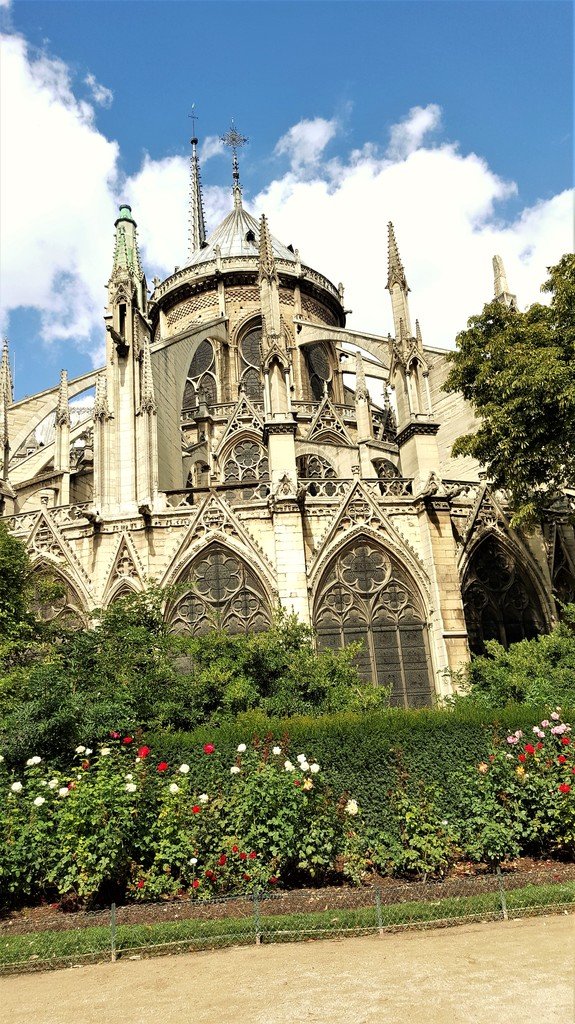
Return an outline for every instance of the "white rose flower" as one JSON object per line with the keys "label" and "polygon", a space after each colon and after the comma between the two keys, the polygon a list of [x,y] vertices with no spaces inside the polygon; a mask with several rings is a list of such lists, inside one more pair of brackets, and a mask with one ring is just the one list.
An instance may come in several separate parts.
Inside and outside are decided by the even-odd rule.
{"label": "white rose flower", "polygon": [[349,815],[354,816],[358,814],[359,808],[356,800],[350,798],[345,805],[345,812]]}
{"label": "white rose flower", "polygon": [[69,796],[69,791],[67,787],[61,787],[58,791],[58,795],[61,797],[65,797]]}
{"label": "white rose flower", "polygon": [[33,802],[34,806],[40,807],[41,805],[45,803],[45,798],[41,797],[43,796],[39,796],[35,798]]}
{"label": "white rose flower", "polygon": [[15,793],[18,793],[22,791],[23,787],[22,783],[18,781],[14,782],[11,786],[11,791]]}
{"label": "white rose flower", "polygon": [[76,778],[77,778],[78,782],[79,781],[82,779],[82,775],[80,774],[78,774]]}
{"label": "white rose flower", "polygon": [[280,755],[282,751],[280,746],[274,746],[272,749],[272,753],[276,756]]}
{"label": "white rose flower", "polygon": [[305,761],[307,760],[306,755],[304,754],[301,754],[297,755],[297,760],[300,764]]}
{"label": "white rose flower", "polygon": [[175,794],[179,792],[179,786],[175,783],[171,783],[169,787],[169,792],[173,794]]}
{"label": "white rose flower", "polygon": [[307,761],[308,760],[304,760],[300,762],[300,769],[303,771],[308,771],[310,767]]}
{"label": "white rose flower", "polygon": [[201,793],[198,798],[198,802],[201,804],[206,804],[209,800],[209,795],[205,793]]}
{"label": "white rose flower", "polygon": [[130,793],[132,793],[136,791],[137,787],[133,782],[128,782],[125,787],[125,790]]}
{"label": "white rose flower", "polygon": [[284,763],[284,769],[289,772],[291,772],[295,770],[295,768],[291,761],[287,760]]}
{"label": "white rose flower", "polygon": [[48,787],[52,789],[54,789],[59,786],[57,785],[59,784],[57,779],[53,778],[48,783]]}
{"label": "white rose flower", "polygon": [[235,765],[230,768],[230,772],[232,775],[239,774],[240,772],[240,768]]}
{"label": "white rose flower", "polygon": [[29,766],[34,766],[40,763],[41,763],[41,757],[37,756],[33,756],[26,761],[26,765]]}
{"label": "white rose flower", "polygon": [[197,859],[196,857],[192,857],[189,861],[189,865],[193,866],[197,864]]}
{"label": "white rose flower", "polygon": [[129,782],[133,780],[133,774],[129,773],[125,775],[125,780]]}
{"label": "white rose flower", "polygon": [[87,756],[91,754],[93,752],[91,748],[86,748],[85,751],[85,755]]}
{"label": "white rose flower", "polygon": [[320,767],[318,763],[315,762],[310,765],[310,771],[312,774],[316,774],[320,771]]}
{"label": "white rose flower", "polygon": [[189,765],[188,765],[184,763],[179,768],[180,773],[184,774],[184,775],[189,773],[190,769]]}
{"label": "white rose flower", "polygon": [[237,748],[237,752],[241,753],[245,752],[247,748],[245,743],[240,743]]}
{"label": "white rose flower", "polygon": [[75,752],[78,754],[82,754],[86,752],[86,747],[82,745],[80,745],[75,748]]}
{"label": "white rose flower", "polygon": [[4,760],[4,756],[2,755],[0,755],[0,762],[1,764]]}
{"label": "white rose flower", "polygon": [[103,756],[107,756],[111,754],[111,748],[107,747],[104,747],[100,749],[100,755]]}

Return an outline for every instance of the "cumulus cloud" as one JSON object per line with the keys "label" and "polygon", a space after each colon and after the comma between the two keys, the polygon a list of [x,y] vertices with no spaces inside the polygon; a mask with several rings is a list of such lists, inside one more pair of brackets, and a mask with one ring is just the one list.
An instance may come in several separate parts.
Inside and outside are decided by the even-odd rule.
{"label": "cumulus cloud", "polygon": [[[426,344],[450,346],[467,321],[493,294],[491,259],[496,252],[504,258],[510,284],[522,307],[540,298],[539,288],[548,267],[570,248],[571,194],[566,192],[535,204],[505,221],[506,201],[517,194],[517,184],[505,180],[476,153],[462,153],[455,142],[430,143],[430,135],[442,125],[442,112],[436,104],[416,106],[391,130],[387,149],[376,138],[335,159],[326,159],[326,148],[339,130],[338,120],[302,119],[278,140],[274,156],[289,156],[290,165],[245,204],[256,214],[267,213],[273,234],[300,249],[302,261],[345,285],[350,327],[384,334],[393,327],[386,281],[387,222],[392,219],[411,290],[412,319],[419,318]],[[104,286],[110,271],[117,200],[130,201],[138,227],[147,277],[166,275],[185,263],[188,247],[188,155],[154,160],[146,155],[138,172],[120,182],[118,145],[96,129],[94,104],[76,98],[69,69],[59,60],[30,53],[23,38],[4,36],[2,66],[2,233],[3,307],[7,314],[18,307],[33,307],[40,311],[43,337],[47,342],[65,338],[91,353],[95,362],[101,357]],[[213,229],[231,208],[230,188],[203,187],[208,229]],[[203,141],[202,156],[205,161],[222,152],[219,138],[212,136]]]}
{"label": "cumulus cloud", "polygon": [[113,94],[112,90],[98,82],[93,74],[91,72],[85,77],[84,82],[90,90],[94,102],[98,105],[104,107],[109,107],[113,101]]}
{"label": "cumulus cloud", "polygon": [[288,155],[292,169],[297,172],[302,170],[306,167],[317,164],[327,145],[336,134],[338,129],[338,124],[335,119],[329,120],[319,117],[310,120],[304,119],[293,126],[279,139],[274,151],[277,156]]}
{"label": "cumulus cloud", "polygon": [[201,144],[199,156],[202,163],[206,162],[214,156],[222,155],[225,151],[224,145],[220,137],[216,135],[210,135],[205,138]]}
{"label": "cumulus cloud", "polygon": [[441,108],[435,104],[429,104],[424,107],[418,106],[412,107],[404,119],[390,128],[390,139],[387,154],[390,158],[401,160],[419,148],[427,135],[439,128],[441,121]]}
{"label": "cumulus cloud", "polygon": [[2,39],[1,94],[2,151],[0,156],[2,241],[2,307],[5,321],[11,309],[34,306],[41,314],[43,339],[72,338],[83,348],[97,344],[93,333],[101,318],[104,297],[102,287],[108,276],[112,250],[112,234],[95,226],[113,223],[115,208],[113,191],[117,175],[118,146],[94,129],[94,108],[74,96],[68,67],[62,62],[43,55],[33,57],[22,37],[5,35]]}

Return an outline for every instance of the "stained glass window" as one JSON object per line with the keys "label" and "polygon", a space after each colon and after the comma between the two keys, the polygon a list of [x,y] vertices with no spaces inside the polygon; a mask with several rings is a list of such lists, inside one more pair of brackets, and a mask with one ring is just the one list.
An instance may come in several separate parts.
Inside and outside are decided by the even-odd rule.
{"label": "stained glass window", "polygon": [[168,615],[172,629],[176,632],[190,632],[197,635],[206,633],[215,628],[221,628],[232,634],[263,631],[271,626],[271,615],[268,603],[255,574],[237,555],[222,545],[215,543],[195,559],[184,577],[184,582],[190,583],[190,590],[179,599]]}

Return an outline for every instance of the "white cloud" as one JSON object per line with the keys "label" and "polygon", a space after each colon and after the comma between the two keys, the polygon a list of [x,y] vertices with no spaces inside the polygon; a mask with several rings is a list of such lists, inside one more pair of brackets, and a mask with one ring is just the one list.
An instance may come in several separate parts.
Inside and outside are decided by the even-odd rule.
{"label": "white cloud", "polygon": [[41,313],[43,339],[72,338],[84,349],[95,344],[94,331],[101,323],[104,299],[103,287],[109,273],[113,242],[111,229],[115,214],[113,189],[116,182],[118,146],[99,133],[93,125],[94,109],[74,96],[66,64],[43,55],[32,57],[24,40],[17,36],[2,36],[1,147],[2,293],[0,297],[4,316],[19,306],[36,307]]}
{"label": "white cloud", "polygon": [[403,159],[420,147],[426,135],[439,128],[441,121],[441,108],[435,104],[430,104],[424,107],[416,106],[411,108],[407,116],[400,122],[392,126],[390,130],[390,140],[387,155],[393,159]]}
{"label": "white cloud", "polygon": [[[387,222],[392,219],[410,286],[412,319],[419,318],[426,344],[449,346],[467,321],[492,296],[491,256],[503,256],[511,288],[523,306],[540,298],[539,288],[548,267],[571,247],[571,194],[566,192],[522,210],[509,224],[503,220],[504,202],[518,193],[516,184],[502,179],[479,155],[461,153],[456,143],[428,146],[429,133],[441,126],[441,108],[433,104],[416,107],[390,131],[390,145],[385,153],[374,139],[338,159],[325,159],[325,149],[339,129],[337,119],[303,119],[284,134],[275,147],[275,155],[289,155],[291,168],[268,184],[247,204],[256,214],[267,213],[273,234],[300,249],[302,261],[346,285],[346,302],[353,310],[348,326],[384,334],[393,327],[386,285]],[[131,203],[138,226],[147,276],[168,274],[185,263],[188,246],[188,157],[145,158],[139,171],[118,187],[119,148],[96,129],[94,106],[75,97],[69,69],[60,60],[32,55],[21,37],[4,36],[2,66],[2,303],[6,313],[22,305],[39,309],[44,340],[68,339],[98,359],[102,356],[104,288],[112,264],[113,228],[119,198]],[[212,229],[231,209],[230,188],[203,187],[208,228]],[[203,141],[204,160],[221,152],[221,145],[215,135]]]}
{"label": "white cloud", "polygon": [[225,147],[219,136],[215,135],[210,135],[205,138],[201,144],[199,157],[202,164],[204,163],[214,156],[221,155],[225,152]]}
{"label": "white cloud", "polygon": [[317,164],[325,148],[338,131],[338,124],[335,119],[329,120],[319,117],[309,120],[302,120],[288,130],[280,139],[275,148],[275,155],[285,155],[289,157],[291,166],[294,171],[300,171],[305,167]]}
{"label": "white cloud", "polygon": [[100,106],[105,107],[109,107],[113,101],[113,94],[112,90],[98,82],[93,74],[89,73],[83,81],[89,88],[94,102]]}

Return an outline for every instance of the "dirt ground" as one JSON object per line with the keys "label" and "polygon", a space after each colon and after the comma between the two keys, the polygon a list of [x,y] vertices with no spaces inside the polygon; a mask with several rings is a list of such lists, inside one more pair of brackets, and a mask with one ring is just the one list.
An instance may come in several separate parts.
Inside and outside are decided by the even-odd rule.
{"label": "dirt ground", "polygon": [[255,1024],[403,1024],[514,1024],[527,1014],[534,1014],[539,1024],[569,1024],[575,1020],[575,916],[556,916],[454,927],[450,929],[284,945],[235,948],[154,959],[124,961],[0,979],[0,1020],[14,1024],[100,1024],[107,1019],[121,1019],[123,1024],[235,1024],[243,1020]]}

